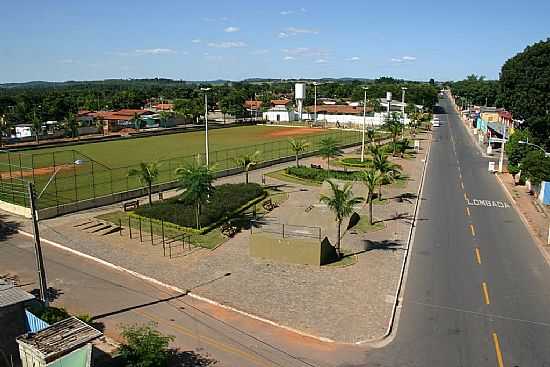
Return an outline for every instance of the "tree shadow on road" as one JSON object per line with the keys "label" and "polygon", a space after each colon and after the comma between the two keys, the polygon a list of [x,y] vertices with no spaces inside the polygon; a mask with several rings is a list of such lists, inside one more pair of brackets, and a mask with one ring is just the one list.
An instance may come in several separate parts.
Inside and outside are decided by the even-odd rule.
{"label": "tree shadow on road", "polygon": [[8,220],[8,216],[0,214],[0,241],[5,241],[9,239],[16,234],[21,225],[20,223],[14,221]]}
{"label": "tree shadow on road", "polygon": [[397,213],[386,219],[375,221],[374,224],[378,223],[403,220],[402,221],[409,224],[413,222],[413,217],[410,213],[406,212],[402,212],[404,213]]}
{"label": "tree shadow on road", "polygon": [[180,366],[191,367],[202,367],[213,366],[217,364],[216,360],[211,358],[207,355],[201,355],[193,351],[182,351],[178,349],[172,349],[170,353],[167,364],[168,367],[176,367]]}

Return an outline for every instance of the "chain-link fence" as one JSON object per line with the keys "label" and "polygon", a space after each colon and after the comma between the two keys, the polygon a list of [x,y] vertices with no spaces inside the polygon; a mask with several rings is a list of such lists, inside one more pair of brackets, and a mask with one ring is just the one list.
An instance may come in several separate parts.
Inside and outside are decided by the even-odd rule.
{"label": "chain-link fence", "polygon": [[[61,208],[70,204],[111,197],[111,202],[125,200],[130,196],[122,194],[143,189],[138,177],[128,175],[130,169],[138,167],[134,165],[114,168],[96,160],[76,150],[63,150],[40,153],[3,151],[0,155],[0,200],[28,207],[29,203],[26,193],[26,186],[29,181],[34,182],[37,193],[41,193],[38,203],[40,209],[57,208],[57,214],[64,212]],[[244,155],[259,152],[259,163],[275,162],[282,159],[295,157],[287,138],[258,144],[252,144],[240,147],[213,151],[209,153],[210,165],[216,173],[221,174],[238,168],[236,159]],[[310,143],[303,154],[307,155],[319,150],[322,140],[328,137],[334,138],[340,147],[354,145],[361,142],[361,134],[358,132],[336,130],[323,134],[302,137]],[[190,164],[197,160],[197,154],[159,160],[159,175],[155,183],[156,186],[168,186],[176,181],[175,169]],[[104,200],[96,205],[102,205],[108,202]],[[204,162],[204,153],[199,155]],[[140,196],[145,192],[141,192],[134,196]]]}

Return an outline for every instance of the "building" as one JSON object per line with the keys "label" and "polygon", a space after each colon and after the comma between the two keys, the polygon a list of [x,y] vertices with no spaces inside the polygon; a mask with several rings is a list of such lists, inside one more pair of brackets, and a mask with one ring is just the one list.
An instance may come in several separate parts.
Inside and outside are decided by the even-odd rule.
{"label": "building", "polygon": [[286,99],[279,99],[277,100],[272,100],[270,108],[265,112],[263,112],[262,116],[264,120],[275,122],[287,122],[296,120],[296,115],[294,111],[290,110],[290,100]]}
{"label": "building", "polygon": [[152,106],[151,108],[153,112],[173,112],[174,110],[174,105],[173,103],[169,103],[163,102],[165,103],[160,103]]}
{"label": "building", "polygon": [[75,367],[89,367],[91,363],[92,353],[92,341],[102,336],[102,333],[75,317],[69,317],[35,333],[27,333],[18,337],[16,340],[19,346],[19,351],[22,367],[62,367],[66,366]]}
{"label": "building", "polygon": [[88,121],[91,117],[95,122],[100,121],[103,127],[103,132],[107,133],[119,131],[125,128],[135,128],[135,118],[139,119],[156,114],[151,111],[139,109],[122,109],[115,111],[106,111],[92,112],[88,111],[78,116],[80,121]]}
{"label": "building", "polygon": [[18,349],[16,341],[16,337],[25,333],[29,330],[27,324],[27,320],[25,306],[36,297],[17,287],[13,281],[0,279],[0,347],[0,366],[10,366],[9,360],[17,361],[18,357]]}

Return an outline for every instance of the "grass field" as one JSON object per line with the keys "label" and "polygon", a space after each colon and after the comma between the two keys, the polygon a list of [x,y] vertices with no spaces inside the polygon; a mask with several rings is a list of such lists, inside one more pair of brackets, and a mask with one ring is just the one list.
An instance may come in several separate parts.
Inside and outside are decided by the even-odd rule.
{"label": "grass field", "polygon": [[[43,148],[0,156],[1,177],[0,186],[0,199],[26,205],[26,201],[16,181],[21,178],[34,181],[38,191],[45,186],[52,174],[58,170],[57,174],[40,200],[40,207],[45,208],[130,190],[142,187],[137,177],[128,177],[128,169],[144,161],[158,161],[160,165],[160,173],[156,183],[163,183],[175,180],[174,170],[178,167],[193,162],[197,154],[204,155],[204,131],[83,144],[69,147]],[[209,134],[210,150],[210,163],[215,171],[227,170],[236,167],[235,159],[244,154],[260,151],[259,160],[266,161],[294,155],[287,140],[292,137],[299,137],[311,142],[308,151],[318,150],[322,137],[333,136],[341,145],[359,142],[360,133],[351,131],[282,127],[256,126],[246,126],[211,130]],[[72,163],[77,159],[85,163],[78,166]],[[6,168],[7,158],[11,164],[11,172]],[[25,168],[13,168],[20,165]]]}

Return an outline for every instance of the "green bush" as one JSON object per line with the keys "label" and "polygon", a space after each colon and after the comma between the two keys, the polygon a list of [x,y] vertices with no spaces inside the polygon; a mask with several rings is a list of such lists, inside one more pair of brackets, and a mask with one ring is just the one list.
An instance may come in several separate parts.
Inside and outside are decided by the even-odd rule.
{"label": "green bush", "polygon": [[285,169],[286,174],[290,175],[304,179],[320,183],[328,179],[334,179],[351,181],[355,180],[358,176],[358,172],[353,172],[329,170],[312,168],[308,167],[297,167],[293,166]]}
{"label": "green bush", "polygon": [[71,316],[64,308],[60,308],[51,306],[48,307],[36,306],[35,307],[31,307],[30,311],[35,315],[50,325],[68,318]]}
{"label": "green bush", "polygon": [[[253,183],[246,184],[241,182],[240,184],[225,184],[216,187],[208,202],[202,206],[200,218],[201,227],[206,227],[220,220],[225,216],[230,214],[252,200],[261,196],[266,192],[260,185]],[[176,224],[180,226],[194,228],[196,225],[194,205],[180,198],[173,198],[163,202],[155,203],[151,206],[144,206],[137,209],[135,213],[141,216],[162,220]]]}
{"label": "green bush", "polygon": [[360,158],[352,157],[348,157],[340,160],[341,164],[352,167],[359,167],[363,168],[368,167],[372,164],[372,160],[367,159],[363,162],[362,163]]}
{"label": "green bush", "polygon": [[160,367],[166,365],[169,355],[169,344],[174,338],[171,336],[166,336],[160,333],[154,328],[154,324],[150,325],[142,326],[135,325],[123,327],[122,335],[126,341],[119,347],[118,351],[121,356],[129,367]]}

